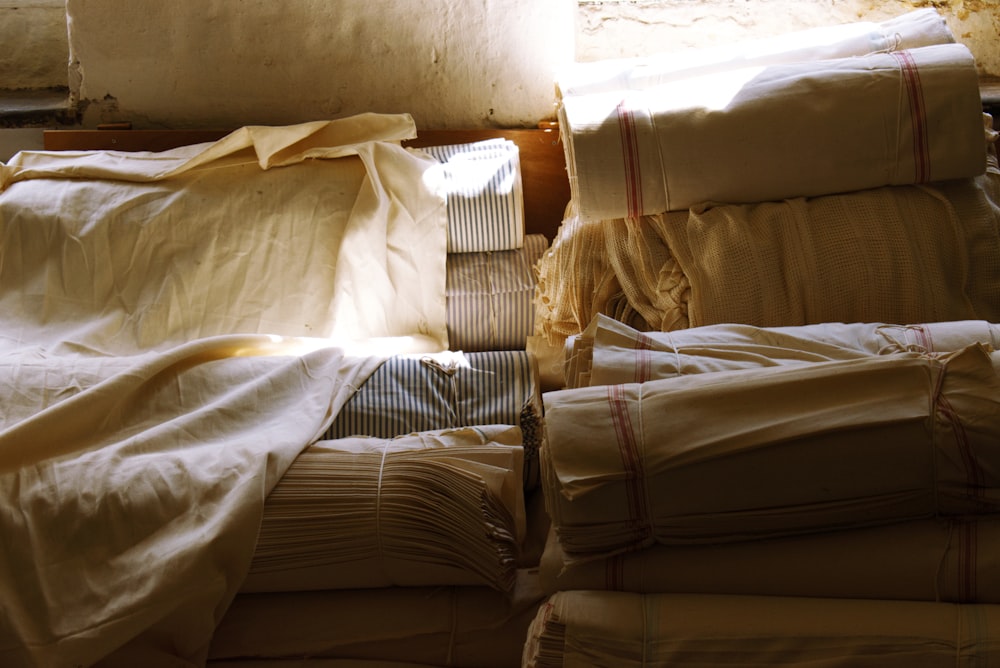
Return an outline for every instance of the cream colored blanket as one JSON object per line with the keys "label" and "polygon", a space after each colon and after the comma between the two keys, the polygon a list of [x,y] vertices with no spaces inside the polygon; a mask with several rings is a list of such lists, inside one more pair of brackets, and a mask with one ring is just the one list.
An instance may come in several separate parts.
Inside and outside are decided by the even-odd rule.
{"label": "cream colored blanket", "polygon": [[351,392],[382,360],[372,353],[375,338],[418,350],[444,347],[445,218],[442,199],[422,186],[421,171],[433,162],[398,145],[415,131],[409,116],[368,116],[282,128],[245,128],[217,142],[154,155],[105,152],[20,154],[1,169],[3,189],[0,193],[0,389],[4,408],[0,423],[0,660],[3,666],[169,666],[203,664],[214,627],[242,582],[253,552],[265,497],[297,455],[324,432]]}

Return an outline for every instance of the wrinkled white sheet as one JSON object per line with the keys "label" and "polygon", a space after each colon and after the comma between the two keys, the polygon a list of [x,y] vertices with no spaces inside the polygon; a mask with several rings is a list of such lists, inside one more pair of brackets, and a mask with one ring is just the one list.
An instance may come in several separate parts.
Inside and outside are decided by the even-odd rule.
{"label": "wrinkled white sheet", "polygon": [[217,142],[160,154],[110,153],[20,154],[0,168],[0,401],[0,666],[169,666],[203,664],[214,627],[242,582],[253,552],[265,497],[297,455],[322,434],[351,393],[382,361],[377,344],[391,341],[394,351],[445,348],[445,220],[443,202],[419,178],[430,160],[398,145],[415,131],[409,116],[368,116],[282,128],[245,128]]}

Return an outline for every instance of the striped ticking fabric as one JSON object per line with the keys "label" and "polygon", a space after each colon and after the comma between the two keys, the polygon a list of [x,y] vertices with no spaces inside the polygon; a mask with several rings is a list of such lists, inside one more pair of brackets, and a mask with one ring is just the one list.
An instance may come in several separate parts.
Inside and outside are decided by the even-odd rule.
{"label": "striped ticking fabric", "polygon": [[471,353],[447,352],[420,356],[406,355],[391,357],[375,371],[347,402],[324,435],[323,439],[335,439],[350,436],[368,436],[391,438],[416,432],[469,426],[499,424],[520,426],[522,432],[524,453],[524,482],[527,489],[534,489],[539,481],[538,448],[541,437],[541,403],[536,369],[529,353],[522,350]]}
{"label": "striped ticking fabric", "polygon": [[535,266],[548,247],[547,237],[540,235],[526,235],[523,247],[517,250],[474,253],[449,253],[446,262],[446,318],[450,349],[471,352],[525,349],[528,337],[533,334],[535,313],[534,296],[537,285]]}
{"label": "striped ticking fabric", "polygon": [[442,163],[439,168],[431,168],[429,177],[446,196],[448,253],[457,253],[520,249],[524,236],[523,192],[518,147],[514,142],[499,138],[474,143],[426,147],[421,149]]}

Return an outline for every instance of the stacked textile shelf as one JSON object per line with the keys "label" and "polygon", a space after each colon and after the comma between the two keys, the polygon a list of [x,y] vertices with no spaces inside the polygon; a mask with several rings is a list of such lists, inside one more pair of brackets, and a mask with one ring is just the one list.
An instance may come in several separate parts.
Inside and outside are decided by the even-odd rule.
{"label": "stacked textile shelf", "polygon": [[[547,246],[545,223],[525,223],[518,144],[486,136],[431,150],[403,147],[417,135],[407,115],[368,115],[278,128],[248,127],[199,144],[137,154],[97,149],[21,153],[1,168],[0,224],[5,232],[3,370],[12,391],[2,426],[3,580],[19,586],[3,590],[0,653],[4,665],[216,663],[296,661],[308,656],[333,664],[518,665],[526,629],[542,599],[536,570],[548,524],[537,492],[538,382],[525,342],[533,329],[534,261]],[[292,613],[332,615],[348,604],[352,623],[298,617]],[[398,615],[356,614],[391,607]],[[350,633],[331,637],[330,622]]]}
{"label": "stacked textile shelf", "polygon": [[973,63],[935,10],[919,10],[882,24],[852,24],[702,52],[577,66],[558,81],[561,125],[573,193],[566,219],[540,264],[535,335],[528,346],[540,355],[546,434],[539,461],[551,527],[539,570],[548,599],[531,625],[523,666],[756,665],[806,666],[971,665],[995,659],[1000,633],[995,547],[1000,494],[1000,177],[991,118],[983,114]]}

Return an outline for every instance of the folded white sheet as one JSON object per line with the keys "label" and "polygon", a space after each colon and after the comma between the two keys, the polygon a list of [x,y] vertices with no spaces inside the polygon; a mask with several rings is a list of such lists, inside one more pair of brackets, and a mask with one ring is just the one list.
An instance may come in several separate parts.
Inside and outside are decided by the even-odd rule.
{"label": "folded white sheet", "polygon": [[539,611],[531,627],[522,662],[524,668],[587,666],[626,668],[645,666],[770,666],[808,668],[819,666],[850,666],[854,668],[893,668],[969,666],[996,661],[1000,635],[1000,607],[987,605],[903,601],[677,594],[639,594],[615,592],[570,591],[558,593]]}
{"label": "folded white sheet", "polygon": [[581,561],[661,544],[705,544],[893,522],[906,519],[996,512],[1000,502],[1000,379],[994,357],[979,343],[950,354],[907,352],[840,361],[705,373],[645,382],[562,390],[545,394],[546,443],[541,460],[547,507],[568,562]]}
{"label": "folded white sheet", "polygon": [[746,203],[847,192],[887,185],[912,184],[975,176],[985,171],[986,154],[978,76],[972,54],[965,46],[955,43],[844,58],[769,65],[752,65],[674,80],[643,90],[617,90],[562,98],[559,107],[560,127],[566,153],[572,199],[578,215],[587,219],[612,219],[681,210],[711,202]]}

